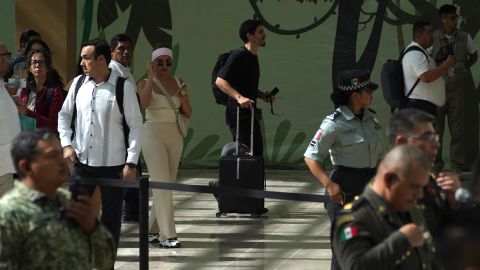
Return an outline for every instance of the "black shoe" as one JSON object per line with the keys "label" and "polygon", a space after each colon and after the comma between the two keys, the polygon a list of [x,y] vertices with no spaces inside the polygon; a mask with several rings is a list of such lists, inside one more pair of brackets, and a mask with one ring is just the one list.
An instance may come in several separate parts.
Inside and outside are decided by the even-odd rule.
{"label": "black shoe", "polygon": [[125,215],[122,217],[122,221],[125,222],[139,222],[139,216],[137,215],[138,216],[132,215]]}

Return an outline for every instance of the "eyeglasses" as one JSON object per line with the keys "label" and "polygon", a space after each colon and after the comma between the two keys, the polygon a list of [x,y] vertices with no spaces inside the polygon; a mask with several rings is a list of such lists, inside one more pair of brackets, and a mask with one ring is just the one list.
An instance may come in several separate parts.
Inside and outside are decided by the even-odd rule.
{"label": "eyeglasses", "polygon": [[420,135],[410,136],[410,138],[416,139],[424,141],[435,142],[439,142],[439,134],[435,133],[427,133]]}
{"label": "eyeglasses", "polygon": [[10,58],[11,57],[11,53],[9,52],[5,52],[7,53],[1,53],[0,56],[6,55],[7,56]]}
{"label": "eyeglasses", "polygon": [[159,66],[164,66],[168,67],[172,66],[172,62],[168,61],[155,61],[158,67]]}
{"label": "eyeglasses", "polygon": [[46,65],[47,60],[46,62],[46,60],[32,60],[31,62],[30,60],[30,64],[31,66],[35,66],[37,65],[42,66]]}

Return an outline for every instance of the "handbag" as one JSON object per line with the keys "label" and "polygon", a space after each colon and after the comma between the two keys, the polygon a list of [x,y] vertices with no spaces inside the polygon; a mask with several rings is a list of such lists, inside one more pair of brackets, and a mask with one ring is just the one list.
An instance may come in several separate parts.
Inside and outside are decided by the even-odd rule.
{"label": "handbag", "polygon": [[[154,82],[164,94],[169,104],[172,109],[176,113],[177,119],[177,125],[179,130],[182,137],[186,137],[188,131],[189,125],[189,119],[176,108],[172,99],[160,81],[154,76],[153,79]],[[181,84],[180,80],[176,77],[174,77],[180,89],[182,87]]]}

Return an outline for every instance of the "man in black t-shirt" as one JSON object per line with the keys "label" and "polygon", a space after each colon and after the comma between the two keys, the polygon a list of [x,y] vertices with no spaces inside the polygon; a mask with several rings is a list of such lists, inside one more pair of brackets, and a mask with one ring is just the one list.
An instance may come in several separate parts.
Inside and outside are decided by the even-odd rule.
{"label": "man in black t-shirt", "polygon": [[264,99],[273,98],[258,90],[260,71],[257,53],[259,47],[265,46],[265,41],[266,35],[265,30],[261,22],[257,20],[246,20],[241,25],[239,31],[240,37],[245,45],[233,51],[223,67],[220,71],[216,80],[216,85],[229,96],[226,108],[226,122],[234,139],[236,134],[236,108],[240,105],[240,119],[239,142],[244,144],[250,147],[250,132],[251,126],[250,122],[251,116],[251,107],[255,108],[254,135],[254,140],[253,153],[257,156],[263,156],[263,144],[259,121],[261,117],[261,111],[256,108],[256,103],[257,97]]}

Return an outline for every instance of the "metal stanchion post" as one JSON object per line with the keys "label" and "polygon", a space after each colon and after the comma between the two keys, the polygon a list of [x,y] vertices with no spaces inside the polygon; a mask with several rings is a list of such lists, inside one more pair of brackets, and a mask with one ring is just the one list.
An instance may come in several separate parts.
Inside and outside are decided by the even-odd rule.
{"label": "metal stanchion post", "polygon": [[142,176],[139,180],[139,251],[140,259],[139,270],[148,270],[149,266],[148,237],[148,211],[149,189],[149,183],[148,178]]}

